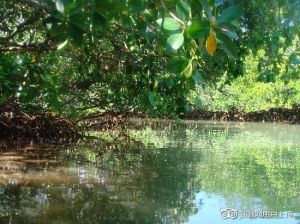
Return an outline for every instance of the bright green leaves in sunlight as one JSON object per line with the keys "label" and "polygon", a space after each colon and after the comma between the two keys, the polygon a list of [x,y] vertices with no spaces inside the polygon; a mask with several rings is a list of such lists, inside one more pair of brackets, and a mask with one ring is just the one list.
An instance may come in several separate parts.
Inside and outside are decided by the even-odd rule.
{"label": "bright green leaves in sunlight", "polygon": [[175,31],[180,29],[181,27],[180,23],[176,20],[172,18],[166,17],[165,18],[161,18],[157,20],[157,24],[163,28],[164,30],[171,31]]}
{"label": "bright green leaves in sunlight", "polygon": [[173,50],[178,50],[184,43],[184,35],[182,31],[181,30],[181,25],[178,21],[173,18],[165,17],[167,18],[161,18],[157,20],[157,24],[166,31],[169,36],[167,39],[167,46]]}
{"label": "bright green leaves in sunlight", "polygon": [[[151,28],[153,38],[158,37],[157,33],[153,32],[155,25],[158,25],[164,38],[165,42],[158,41],[166,47],[167,53],[183,53],[190,58],[196,57],[199,59],[203,57],[203,52],[200,52],[201,47],[206,46],[208,55],[213,55],[216,50],[217,43],[220,42],[220,45],[231,58],[236,58],[236,51],[232,44],[232,39],[238,39],[235,23],[242,15],[243,11],[239,6],[235,5],[219,10],[215,7],[224,5],[213,1],[202,0],[196,1],[181,0],[175,1],[162,1],[154,4],[157,10],[150,8],[150,2],[146,1],[129,0],[125,1],[113,1],[107,0],[90,2],[86,0],[73,2],[65,0],[55,0],[55,8],[63,15],[56,17],[57,26],[61,26],[60,30],[65,36],[59,40],[59,44],[68,39],[77,46],[81,46],[86,40],[85,36],[93,36],[96,31],[104,31],[110,21],[118,26],[135,25],[141,30],[140,26],[144,26],[144,30]],[[195,12],[194,8],[199,9],[199,12]],[[146,31],[146,36],[151,33]],[[146,17],[144,12],[148,12]],[[150,21],[146,18],[152,18]],[[225,35],[219,35],[220,32]],[[156,20],[156,24],[152,23]]]}
{"label": "bright green leaves in sunlight", "polygon": [[[266,82],[280,80],[289,81],[299,77],[299,10],[299,0],[280,1],[277,5],[278,0],[261,1],[197,0],[67,0],[22,1],[5,0],[0,11],[3,20],[0,25],[0,45],[2,68],[0,64],[0,92],[9,92],[0,96],[7,101],[17,94],[24,99],[35,99],[37,105],[44,109],[44,101],[54,106],[61,99],[66,102],[71,102],[68,107],[89,108],[97,107],[122,109],[159,110],[166,112],[182,112],[189,103],[189,96],[195,88],[209,88],[215,84],[222,88],[239,76],[248,72],[247,57],[251,55],[251,73],[259,73],[258,81]],[[59,89],[54,98],[49,92],[54,92]],[[52,84],[48,86],[49,80],[56,80]],[[22,71],[16,70],[22,63]],[[252,68],[258,66],[258,71]],[[299,102],[298,97],[294,102]],[[28,100],[23,102],[33,103]],[[22,91],[17,89],[22,87]],[[24,62],[19,61],[23,58]]]}
{"label": "bright green leaves in sunlight", "polygon": [[183,45],[184,41],[184,37],[183,33],[176,33],[178,34],[174,34],[170,36],[167,40],[168,46],[170,46],[173,50],[177,50]]}
{"label": "bright green leaves in sunlight", "polygon": [[237,59],[238,55],[235,45],[232,40],[238,40],[238,35],[236,31],[237,27],[237,20],[241,18],[243,11],[238,5],[229,6],[223,9],[217,9],[218,6],[223,6],[223,3],[211,4],[206,0],[192,1],[194,7],[200,10],[199,14],[192,9],[191,2],[189,1],[180,0],[176,2],[175,6],[168,5],[170,8],[163,7],[166,11],[162,17],[156,21],[160,28],[162,36],[166,39],[166,53],[170,55],[169,63],[166,68],[168,72],[182,75],[187,81],[193,74],[197,74],[199,67],[199,61],[209,59],[209,56],[215,56],[218,48],[223,49],[230,58]]}
{"label": "bright green leaves in sunlight", "polygon": [[[166,75],[158,75],[151,72],[150,85],[147,93],[144,97],[145,101],[153,107],[164,107],[161,94],[172,92],[181,92],[182,95],[187,94],[184,89],[189,90],[194,90],[197,83],[203,85],[209,76],[204,71],[203,66],[209,61],[218,60],[217,57],[227,55],[234,60],[238,58],[237,50],[233,41],[238,39],[237,28],[237,20],[241,18],[243,11],[239,6],[235,5],[226,4],[222,1],[194,0],[164,0],[155,2],[144,0],[96,0],[91,2],[86,0],[72,2],[65,0],[56,0],[56,10],[61,13],[58,23],[64,24],[67,32],[65,36],[58,41],[59,46],[58,49],[63,49],[69,42],[76,47],[84,48],[89,45],[91,40],[95,41],[102,36],[107,36],[107,31],[118,26],[117,30],[131,30],[130,33],[123,35],[129,37],[118,41],[121,42],[117,44],[138,51],[141,47],[139,38],[145,38],[148,46],[154,47],[158,58],[160,57],[165,59],[164,64],[157,73]],[[221,49],[226,53],[222,54]],[[213,66],[209,69],[216,69]]]}

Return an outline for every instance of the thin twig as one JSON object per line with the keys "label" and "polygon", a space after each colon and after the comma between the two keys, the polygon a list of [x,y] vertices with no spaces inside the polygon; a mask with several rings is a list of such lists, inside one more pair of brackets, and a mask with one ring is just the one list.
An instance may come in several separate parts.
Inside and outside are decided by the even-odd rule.
{"label": "thin twig", "polygon": [[180,24],[185,25],[185,23],[175,15],[175,14],[168,10],[166,3],[164,0],[161,0],[162,5],[165,11],[167,11],[170,16],[180,23]]}

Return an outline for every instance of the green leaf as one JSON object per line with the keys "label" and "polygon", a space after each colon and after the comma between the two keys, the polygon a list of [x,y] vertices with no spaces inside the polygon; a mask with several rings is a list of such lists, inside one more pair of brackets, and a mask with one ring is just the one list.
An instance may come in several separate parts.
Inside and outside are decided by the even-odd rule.
{"label": "green leaf", "polygon": [[100,29],[101,30],[105,28],[107,24],[107,20],[106,19],[102,14],[95,12],[92,15],[92,21],[93,25],[96,29]]}
{"label": "green leaf", "polygon": [[208,0],[199,0],[201,4],[209,19],[211,18],[212,14],[209,4],[207,1]]}
{"label": "green leaf", "polygon": [[238,39],[238,36],[234,29],[231,27],[229,26],[231,25],[225,25],[227,26],[223,26],[220,28],[222,32],[230,38],[233,39]]}
{"label": "green leaf", "polygon": [[173,31],[179,30],[181,26],[180,27],[180,23],[176,21],[176,20],[172,18],[167,17],[165,18],[161,18],[156,21],[158,25],[162,27],[162,28],[166,30]]}
{"label": "green leaf", "polygon": [[60,50],[64,48],[68,42],[68,39],[65,41],[59,45],[58,44],[57,50]]}
{"label": "green leaf", "polygon": [[192,64],[190,61],[187,66],[182,73],[186,78],[190,78],[192,74],[193,69]]}
{"label": "green leaf", "polygon": [[225,35],[221,32],[217,30],[216,29],[217,36],[217,40],[218,38],[221,42],[220,46],[221,46],[224,51],[233,59],[235,60],[237,57],[237,52],[236,48],[234,44],[229,37]]}
{"label": "green leaf", "polygon": [[159,84],[159,80],[155,79],[153,87],[156,88]]}
{"label": "green leaf", "polygon": [[173,78],[171,77],[170,76],[167,80],[167,85],[168,89],[172,89],[174,87],[175,83]]}
{"label": "green leaf", "polygon": [[224,10],[220,16],[218,16],[217,20],[219,24],[232,22],[233,21],[238,19],[242,16],[243,12],[243,10],[238,6],[230,6]]}
{"label": "green leaf", "polygon": [[167,65],[167,69],[169,72],[178,74],[182,73],[187,66],[189,62],[187,59],[181,56],[175,56],[175,57],[169,60]]}
{"label": "green leaf", "polygon": [[191,9],[190,7],[185,1],[181,0],[176,4],[176,11],[178,15],[183,21],[187,22],[189,19],[191,15]]}
{"label": "green leaf", "polygon": [[70,22],[78,27],[84,31],[86,31],[88,29],[89,25],[87,21],[88,21],[86,16],[84,16],[86,15],[80,12],[75,12],[77,13],[73,13],[70,17]]}
{"label": "green leaf", "polygon": [[156,100],[156,96],[154,92],[150,92],[148,96],[148,99],[151,105],[154,106]]}
{"label": "green leaf", "polygon": [[196,71],[192,77],[192,78],[195,82],[197,84],[202,84],[203,82],[203,80],[200,72],[198,71],[200,70],[196,70]]}
{"label": "green leaf", "polygon": [[64,13],[64,4],[63,0],[56,0],[56,8],[60,13]]}
{"label": "green leaf", "polygon": [[172,48],[173,50],[177,50],[183,45],[184,41],[184,37],[183,33],[176,33],[178,34],[174,34],[170,36],[167,40],[167,42],[168,46]]}
{"label": "green leaf", "polygon": [[192,22],[191,26],[188,27],[186,31],[186,34],[190,37],[194,39],[205,38],[209,35],[210,27],[210,22],[208,21],[202,21],[196,20]]}
{"label": "green leaf", "polygon": [[192,12],[196,13],[194,14],[197,15],[202,14],[203,7],[202,6],[202,5],[199,0],[191,0],[190,6],[191,5]]}

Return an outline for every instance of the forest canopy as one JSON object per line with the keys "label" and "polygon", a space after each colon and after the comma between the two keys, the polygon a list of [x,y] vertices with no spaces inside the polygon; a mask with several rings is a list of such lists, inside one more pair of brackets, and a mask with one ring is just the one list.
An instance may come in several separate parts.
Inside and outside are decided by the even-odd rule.
{"label": "forest canopy", "polygon": [[191,95],[209,88],[223,88],[217,85],[221,82],[225,85],[232,83],[239,77],[245,75],[249,65],[249,57],[255,58],[255,82],[270,83],[280,82],[286,85],[299,79],[300,54],[299,49],[300,30],[299,23],[300,3],[296,0],[253,0],[249,1],[235,0],[63,0],[4,0],[0,9],[0,105],[15,103],[25,111],[48,111],[75,117],[92,109],[140,110],[152,113],[156,115],[177,114],[190,110],[195,102],[191,102]]}

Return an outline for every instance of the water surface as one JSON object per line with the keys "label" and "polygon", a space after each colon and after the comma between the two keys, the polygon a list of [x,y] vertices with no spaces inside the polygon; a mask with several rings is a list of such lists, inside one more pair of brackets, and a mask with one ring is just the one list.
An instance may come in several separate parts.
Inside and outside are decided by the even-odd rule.
{"label": "water surface", "polygon": [[149,122],[145,127],[136,126],[128,130],[128,134],[137,141],[106,146],[99,141],[88,141],[66,147],[58,147],[19,143],[13,146],[4,146],[1,142],[0,165],[0,223],[153,223],[207,223],[300,224],[300,126],[290,125],[251,123],[176,122],[158,121]]}

